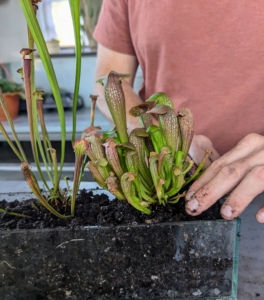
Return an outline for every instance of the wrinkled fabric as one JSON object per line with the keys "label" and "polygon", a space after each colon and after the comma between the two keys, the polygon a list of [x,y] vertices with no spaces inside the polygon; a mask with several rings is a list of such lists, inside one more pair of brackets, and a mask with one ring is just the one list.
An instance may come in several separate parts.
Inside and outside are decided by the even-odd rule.
{"label": "wrinkled fabric", "polygon": [[115,51],[136,56],[143,72],[145,81],[139,94],[143,101],[156,92],[165,92],[173,100],[176,110],[182,107],[189,107],[194,115],[195,125],[195,134],[203,134],[211,139],[216,149],[222,154],[234,147],[246,134],[253,132],[264,134],[264,128],[264,1],[258,0],[253,1],[239,0],[201,0],[197,1],[167,0],[162,1],[152,0],[104,0],[99,21],[94,34],[95,39],[104,46]]}

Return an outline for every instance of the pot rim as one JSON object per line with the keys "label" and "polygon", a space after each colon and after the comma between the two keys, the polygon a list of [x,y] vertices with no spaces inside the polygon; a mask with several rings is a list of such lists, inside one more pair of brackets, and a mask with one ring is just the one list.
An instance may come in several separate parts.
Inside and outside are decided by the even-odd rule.
{"label": "pot rim", "polygon": [[9,96],[19,95],[19,92],[7,92],[3,93],[4,97],[6,95],[7,96],[11,95]]}

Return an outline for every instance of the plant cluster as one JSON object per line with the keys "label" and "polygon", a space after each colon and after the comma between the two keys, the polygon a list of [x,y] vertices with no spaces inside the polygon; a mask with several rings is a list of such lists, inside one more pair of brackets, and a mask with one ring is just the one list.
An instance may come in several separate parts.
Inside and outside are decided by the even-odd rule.
{"label": "plant cluster", "polygon": [[22,84],[19,84],[15,82],[13,82],[5,78],[0,78],[0,89],[1,89],[3,93],[22,93],[24,89],[23,88]]}
{"label": "plant cluster", "polygon": [[[75,140],[76,126],[76,116],[81,65],[80,12],[80,0],[69,0],[71,10],[76,43],[76,68],[74,97],[72,115],[73,119],[72,140],[75,157],[75,169],[72,189],[68,188],[68,194],[60,189],[60,183],[65,154],[66,125],[64,111],[60,91],[50,57],[36,17],[37,7],[37,0],[19,0],[28,24],[28,46],[20,51],[22,57],[23,67],[18,70],[24,83],[30,138],[33,156],[40,177],[49,197],[44,196],[28,162],[15,130],[13,122],[8,113],[0,90],[0,102],[5,112],[13,134],[14,142],[6,132],[0,121],[0,130],[16,155],[21,162],[21,170],[29,186],[42,205],[59,218],[66,218],[74,216],[76,198],[85,167],[89,169],[97,183],[103,188],[107,189],[119,199],[128,202],[135,208],[143,213],[150,214],[152,204],[166,205],[168,203],[175,203],[185,194],[181,191],[188,183],[197,178],[202,171],[203,165],[210,153],[206,153],[199,166],[195,166],[188,154],[193,135],[193,117],[189,109],[183,108],[176,114],[173,105],[169,98],[163,93],[156,93],[144,103],[131,109],[130,114],[139,118],[141,126],[128,133],[126,121],[125,97],[122,87],[122,79],[129,75],[112,72],[97,81],[104,86],[105,97],[115,125],[115,129],[106,133],[99,133],[101,127],[94,127],[94,112],[97,96],[91,96],[92,102],[90,126],[84,131],[80,140]],[[53,148],[46,128],[43,107],[42,90],[36,90],[34,72],[34,43],[36,45],[48,78],[57,106],[61,129],[61,162],[57,161],[56,149]],[[44,164],[51,186],[47,181],[41,169]],[[64,213],[66,205],[71,207],[71,214],[66,216]],[[153,124],[151,114],[157,116],[157,123]],[[1,208],[0,212],[6,212]]]}
{"label": "plant cluster", "polygon": [[[193,116],[188,108],[181,108],[176,115],[172,102],[165,93],[157,93],[152,96],[144,103],[131,109],[129,114],[140,119],[141,128],[135,128],[129,133],[127,132],[125,98],[122,86],[122,79],[130,75],[116,73],[112,71],[106,76],[96,81],[104,86],[105,98],[116,128],[106,134],[97,133],[101,127],[90,127],[83,133],[83,144],[85,140],[86,153],[90,159],[87,165],[97,183],[103,188],[107,189],[119,199],[127,201],[135,208],[147,214],[151,214],[151,205],[156,204],[165,205],[169,203],[176,203],[185,193],[181,191],[187,184],[199,176],[204,164],[210,153],[206,152],[204,158],[197,168],[188,155],[193,136]],[[151,114],[157,115],[158,124],[153,124]],[[155,102],[152,108],[149,102]]]}
{"label": "plant cluster", "polygon": [[[73,215],[65,216],[63,208],[68,205],[72,206],[71,211],[74,212],[74,207],[75,202],[71,201],[72,197],[72,190],[65,194],[60,188],[61,175],[64,163],[65,154],[66,126],[64,110],[60,90],[48,50],[36,16],[38,8],[37,4],[42,0],[19,0],[20,4],[27,22],[28,44],[26,48],[21,49],[22,63],[22,67],[18,71],[21,75],[23,82],[25,94],[31,146],[35,164],[37,168],[39,176],[48,196],[44,196],[37,180],[32,171],[18,137],[13,122],[7,110],[2,93],[6,90],[0,91],[0,104],[3,108],[12,131],[13,138],[7,133],[2,123],[0,121],[0,131],[18,158],[21,162],[21,170],[30,188],[41,204],[59,218],[67,218]],[[35,44],[42,61],[56,104],[60,123],[61,139],[61,158],[59,163],[57,160],[57,152],[52,146],[46,127],[43,108],[43,91],[36,89],[35,79],[34,60]],[[80,0],[69,0],[75,37],[76,68],[75,75],[75,84],[73,105],[72,112],[73,123],[72,134],[72,141],[75,141],[76,127],[76,116],[81,68],[81,50],[80,27]],[[45,168],[48,180],[44,174],[43,167]],[[78,186],[74,186],[72,189],[78,191]],[[2,208],[0,212],[5,212]],[[79,184],[80,180],[76,182]],[[66,183],[68,184],[67,178]]]}

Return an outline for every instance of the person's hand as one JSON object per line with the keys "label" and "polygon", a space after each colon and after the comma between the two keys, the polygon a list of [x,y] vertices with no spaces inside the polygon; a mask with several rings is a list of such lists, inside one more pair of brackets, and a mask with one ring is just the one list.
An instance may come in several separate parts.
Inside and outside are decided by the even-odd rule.
{"label": "person's hand", "polygon": [[[237,144],[237,146],[212,163],[200,178],[193,183],[186,195],[186,211],[191,215],[196,216],[206,210],[220,198],[232,191],[228,196],[221,209],[221,214],[224,219],[231,220],[240,215],[254,198],[259,194],[264,191],[264,137],[257,134],[249,134]],[[256,213],[256,218],[260,223],[264,223],[264,206]]]}
{"label": "person's hand", "polygon": [[219,158],[219,154],[218,153],[213,146],[212,142],[206,136],[200,135],[194,135],[193,138],[191,146],[189,151],[189,155],[196,165],[198,165],[203,158],[205,154],[206,150],[211,150],[212,152],[210,156],[210,159],[206,161],[205,166],[206,167],[207,167],[214,161]]}

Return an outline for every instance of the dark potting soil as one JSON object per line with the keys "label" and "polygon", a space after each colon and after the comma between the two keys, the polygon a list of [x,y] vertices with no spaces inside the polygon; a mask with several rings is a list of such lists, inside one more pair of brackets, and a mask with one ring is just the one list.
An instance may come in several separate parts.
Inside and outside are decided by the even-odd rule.
{"label": "dark potting soil", "polygon": [[[31,199],[20,201],[16,200],[12,202],[8,202],[4,200],[0,201],[0,207],[9,212],[13,212],[25,215],[32,218],[15,217],[7,213],[0,213],[0,230],[17,229],[36,229],[62,227],[69,228],[76,228],[89,225],[96,226],[112,226],[123,225],[150,224],[164,222],[221,219],[220,210],[220,205],[219,201],[204,213],[196,217],[192,217],[185,212],[185,202],[183,197],[177,204],[172,204],[164,206],[157,205],[152,207],[152,215],[146,215],[138,211],[126,202],[115,199],[110,201],[106,194],[94,194],[92,191],[82,190],[77,197],[76,202],[75,217],[66,219],[59,219],[42,206],[36,199]],[[58,207],[53,203],[54,208],[62,214],[70,215],[70,207]]]}
{"label": "dark potting soil", "polygon": [[[212,222],[197,222],[195,226],[190,223],[184,226],[165,224],[161,226],[151,225],[155,223],[176,221],[220,219],[220,202],[198,217],[190,217],[184,210],[184,199],[173,205],[152,207],[152,215],[148,216],[136,210],[127,203],[116,199],[111,201],[106,194],[96,194],[90,191],[82,190],[77,198],[75,218],[58,219],[39,204],[35,198],[21,202],[17,201],[12,202],[0,201],[0,207],[10,211],[30,216],[31,218],[14,217],[5,213],[0,213],[0,230],[2,230],[0,248],[1,258],[5,263],[0,264],[0,273],[4,275],[0,283],[0,295],[4,295],[3,300],[48,299],[52,300],[77,299],[93,300],[136,299],[140,300],[196,299],[196,295],[214,299],[229,296],[232,290],[232,281],[228,275],[232,273],[233,259],[233,228],[231,222],[219,222],[216,227]],[[52,230],[33,230],[26,234],[21,234],[25,228],[56,228]],[[97,225],[101,228],[90,227],[85,230],[74,230],[88,225]],[[70,208],[63,211],[63,207],[60,212],[70,215]],[[152,224],[145,226],[133,226],[137,224]],[[8,229],[21,229],[12,232]]]}

